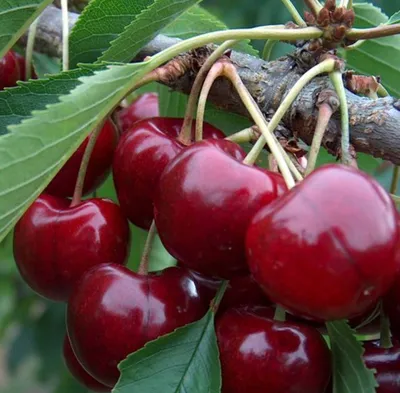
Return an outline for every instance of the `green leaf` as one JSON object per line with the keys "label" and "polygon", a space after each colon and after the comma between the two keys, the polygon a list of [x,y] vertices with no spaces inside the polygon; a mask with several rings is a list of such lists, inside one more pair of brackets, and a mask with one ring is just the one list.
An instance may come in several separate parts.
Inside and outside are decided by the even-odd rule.
{"label": "green leaf", "polygon": [[361,343],[357,341],[355,334],[346,321],[335,321],[326,323],[329,335],[331,346],[333,361],[333,393],[376,393],[375,387],[378,386],[375,380],[374,372],[366,367],[362,359],[363,352],[363,348]]}
{"label": "green leaf", "polygon": [[395,24],[400,23],[400,11],[397,12],[393,15],[392,16],[387,23],[388,24]]}
{"label": "green leaf", "polygon": [[[163,34],[168,36],[182,39],[186,39],[213,31],[229,29],[225,24],[212,14],[200,6],[193,6],[162,31]],[[251,46],[248,39],[238,44],[233,49],[250,54],[257,57],[259,55],[258,51]]]}
{"label": "green leaf", "polygon": [[[381,76],[383,84],[393,96],[400,97],[400,85],[398,82],[400,79],[400,69],[397,64],[400,64],[400,35],[371,40],[366,41],[355,49],[344,52],[349,69],[354,69],[356,72],[367,75],[377,75]],[[367,3],[355,3],[354,7],[356,14],[355,26],[365,28],[376,26],[380,24],[388,22],[388,18],[379,8]]]}
{"label": "green leaf", "polygon": [[35,111],[32,118],[25,120],[18,125],[9,126],[10,132],[0,138],[0,241],[4,238],[30,204],[35,199],[51,180],[57,172],[88,135],[128,93],[141,77],[153,68],[152,62],[146,63],[128,64],[123,66],[115,65],[109,66],[106,70],[96,71],[94,75],[82,77],[81,82],[70,94],[61,96],[59,103],[53,104],[43,111]]}
{"label": "green leaf", "polygon": [[122,361],[119,366],[121,373],[120,379],[113,390],[114,393],[125,393],[140,392],[144,393],[160,391],[160,385],[163,393],[219,393],[221,388],[221,377],[219,357],[216,335],[214,329],[214,313],[210,310],[201,320],[176,330],[172,333],[149,343],[142,349],[128,356],[126,360]]}
{"label": "green leaf", "polygon": [[8,0],[0,2],[0,59],[9,50],[22,35],[32,22],[37,18],[47,5],[53,1],[51,0]]}
{"label": "green leaf", "polygon": [[202,0],[153,0],[152,4],[144,10],[126,27],[124,32],[114,41],[112,42],[110,47],[102,56],[99,60],[110,61],[128,62],[132,60],[137,53],[146,43],[150,41],[164,28],[189,8]]}

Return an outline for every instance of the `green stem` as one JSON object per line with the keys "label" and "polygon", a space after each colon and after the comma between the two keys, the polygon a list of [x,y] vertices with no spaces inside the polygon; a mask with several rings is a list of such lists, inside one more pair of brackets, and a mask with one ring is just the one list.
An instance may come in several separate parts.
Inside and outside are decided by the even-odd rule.
{"label": "green stem", "polygon": [[306,176],[310,174],[315,168],[317,160],[321,146],[323,137],[326,129],[332,116],[333,111],[330,105],[325,103],[320,106],[319,110],[318,119],[309,154],[307,167],[305,173]]}
{"label": "green stem", "polygon": [[285,322],[286,318],[286,313],[284,309],[281,306],[277,305],[275,311],[274,320],[282,322]]}
{"label": "green stem", "polygon": [[273,40],[269,39],[271,40],[267,40],[263,50],[262,57],[265,61],[269,61],[271,57],[272,51],[278,41],[277,40]]}
{"label": "green stem", "polygon": [[68,4],[68,0],[61,0],[62,22],[62,67],[63,71],[68,71],[69,67],[69,23]]}
{"label": "green stem", "polygon": [[399,167],[397,166],[395,166],[393,171],[392,180],[391,182],[390,193],[396,195],[397,193],[399,178]]}
{"label": "green stem", "polygon": [[29,29],[27,43],[25,57],[25,80],[29,80],[31,78],[32,62],[33,52],[36,35],[37,27],[39,18],[38,18],[30,25]]}
{"label": "green stem", "polygon": [[291,15],[294,21],[298,26],[302,27],[306,27],[307,25],[306,23],[296,8],[290,0],[282,0],[282,2],[285,6]]}
{"label": "green stem", "polygon": [[379,84],[378,88],[377,93],[379,97],[387,97],[389,96],[389,92],[386,89],[382,84]]}
{"label": "green stem", "polygon": [[[335,65],[335,61],[332,59],[328,59],[319,64],[308,71],[299,79],[290,91],[282,102],[272,118],[268,125],[269,134],[273,134],[273,132],[278,125],[287,111],[293,103],[298,96],[302,89],[314,78],[319,75],[323,73],[330,72],[334,69]],[[259,155],[263,148],[265,144],[265,138],[260,137],[260,142],[255,145],[246,158],[246,163],[249,162]],[[264,142],[264,145],[261,144]]]}
{"label": "green stem", "polygon": [[348,105],[347,101],[346,92],[343,81],[341,72],[335,71],[330,73],[330,77],[339,99],[340,104],[342,136],[341,137],[341,152],[342,160],[343,164],[347,165],[351,165],[352,159],[350,152],[350,139],[349,120]]}
{"label": "green stem", "polygon": [[394,202],[397,206],[400,206],[400,197],[393,194],[390,194],[391,197]]}
{"label": "green stem", "polygon": [[346,38],[347,38],[353,41],[359,40],[363,39],[364,40],[384,37],[389,36],[396,35],[400,33],[400,24],[395,24],[391,25],[381,25],[377,27],[372,28],[360,29],[353,28],[346,33]]}
{"label": "green stem", "polygon": [[304,0],[304,1],[307,6],[311,11],[316,18],[323,7],[318,0]]}
{"label": "green stem", "polygon": [[391,335],[390,330],[390,322],[388,316],[387,316],[383,306],[383,302],[381,302],[380,324],[380,347],[387,349],[392,347]]}
{"label": "green stem", "polygon": [[216,49],[214,51],[208,58],[203,65],[197,75],[193,84],[189,97],[182,127],[181,132],[178,138],[180,142],[187,145],[191,143],[192,137],[192,126],[193,116],[195,112],[196,106],[201,90],[203,84],[206,78],[208,73],[214,64],[226,51],[228,49],[235,45],[238,42],[235,40],[229,40],[224,43]]}
{"label": "green stem", "polygon": [[221,285],[215,297],[212,302],[211,307],[210,307],[214,315],[217,313],[219,306],[228,287],[230,281],[224,280]]}
{"label": "green stem", "polygon": [[138,272],[141,275],[147,275],[148,273],[150,256],[151,252],[157,232],[157,227],[156,229],[155,221],[153,220],[148,233],[144,247],[139,267]]}
{"label": "green stem", "polygon": [[233,142],[239,144],[248,143],[252,141],[256,138],[256,134],[253,128],[249,127],[225,138],[225,139]]}

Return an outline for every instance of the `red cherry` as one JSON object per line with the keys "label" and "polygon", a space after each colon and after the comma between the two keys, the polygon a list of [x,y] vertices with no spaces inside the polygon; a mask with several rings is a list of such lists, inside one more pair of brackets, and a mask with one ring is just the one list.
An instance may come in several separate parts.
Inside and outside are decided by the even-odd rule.
{"label": "red cherry", "polygon": [[268,317],[270,310],[262,308],[244,309],[229,309],[217,322],[216,326],[222,370],[222,393],[286,393],[290,392],[303,393],[323,393],[329,382],[331,374],[331,358],[329,349],[318,331],[310,327],[294,323],[274,321]]}
{"label": "red cherry", "polygon": [[[26,74],[26,62],[25,57],[20,54],[17,52],[13,52],[14,55],[18,63],[20,74],[20,76],[19,76],[22,81],[27,81]],[[37,79],[37,75],[34,69],[33,64],[31,67],[31,75],[30,79]]]}
{"label": "red cherry", "polygon": [[[97,140],[89,162],[84,185],[83,193],[87,194],[93,191],[102,184],[107,177],[111,168],[114,153],[118,140],[118,133],[114,125],[108,119],[104,124],[101,132]],[[46,192],[52,195],[62,197],[71,197],[73,194],[80,166],[89,138],[88,136],[57,174],[48,186]]]}
{"label": "red cherry", "polygon": [[[153,118],[138,122],[127,132],[122,135],[115,154],[113,165],[114,182],[121,207],[128,218],[132,223],[144,229],[149,229],[153,218],[153,198],[161,175],[167,164],[185,147],[177,139],[183,124],[183,119],[171,118]],[[204,137],[213,139],[226,137],[223,133],[209,124],[204,125]]]}
{"label": "red cherry", "polygon": [[141,95],[132,103],[127,107],[120,110],[117,114],[117,120],[120,131],[123,133],[129,130],[137,121],[149,118],[158,117],[159,115],[159,103],[158,94],[150,92],[151,93],[145,93]]}
{"label": "red cherry", "polygon": [[198,143],[187,148],[168,165],[160,178],[159,187],[154,199],[156,224],[161,240],[168,251],[185,266],[206,275],[227,278],[248,273],[245,257],[245,235],[248,223],[261,206],[269,203],[281,194],[281,187],[275,179],[276,175],[262,169],[245,165],[240,162],[244,156],[244,152],[231,142],[224,140],[211,140]]}
{"label": "red cherry", "polygon": [[8,51],[0,60],[0,91],[6,87],[13,87],[17,85],[17,81],[20,80],[20,72],[17,59],[13,51]]}
{"label": "red cherry", "polygon": [[399,259],[396,255],[398,236],[396,224],[396,209],[390,197],[376,181],[360,171],[339,165],[328,165],[317,170],[291,191],[272,204],[263,208],[256,214],[248,228],[247,237],[247,253],[249,266],[254,277],[272,299],[297,315],[326,320],[347,319],[353,316],[359,315],[375,305],[377,301],[390,287],[399,269]]}
{"label": "red cherry", "polygon": [[111,201],[106,199],[89,199],[74,207],[69,207],[69,201],[48,195],[41,195],[32,205],[16,225],[14,235],[14,254],[17,265],[22,276],[31,288],[44,297],[57,301],[67,301],[75,282],[89,269],[98,264],[110,262],[124,264],[127,260],[129,241],[129,226],[119,207]]}
{"label": "red cherry", "polygon": [[102,384],[88,374],[79,362],[72,350],[67,334],[64,339],[63,352],[63,356],[65,364],[68,369],[74,378],[81,384],[92,391],[97,392],[111,392],[111,388]]}
{"label": "red cherry", "polygon": [[117,366],[127,355],[143,347],[146,343],[170,332],[181,326],[200,319],[206,313],[206,308],[199,296],[195,283],[186,271],[177,267],[169,268],[159,273],[152,273],[147,276],[134,273],[122,266],[110,264],[95,267],[85,274],[69,301],[68,305],[67,320],[68,332],[73,350],[86,370],[102,383],[112,387],[120,376]]}
{"label": "red cherry", "polygon": [[393,347],[389,349],[379,348],[376,343],[367,343],[364,345],[365,349],[364,359],[367,367],[371,369],[376,369],[376,373],[375,376],[379,386],[376,390],[376,393],[398,393],[400,390],[400,346],[397,344]]}

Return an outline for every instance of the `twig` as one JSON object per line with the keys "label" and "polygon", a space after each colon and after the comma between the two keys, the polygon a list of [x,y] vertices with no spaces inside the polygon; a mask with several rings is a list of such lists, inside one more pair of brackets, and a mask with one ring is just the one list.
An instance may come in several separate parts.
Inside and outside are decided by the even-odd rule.
{"label": "twig", "polygon": [[400,24],[395,24],[391,25],[382,25],[377,27],[365,29],[357,29],[353,28],[346,33],[346,37],[350,40],[354,41],[361,40],[373,39],[400,34]]}

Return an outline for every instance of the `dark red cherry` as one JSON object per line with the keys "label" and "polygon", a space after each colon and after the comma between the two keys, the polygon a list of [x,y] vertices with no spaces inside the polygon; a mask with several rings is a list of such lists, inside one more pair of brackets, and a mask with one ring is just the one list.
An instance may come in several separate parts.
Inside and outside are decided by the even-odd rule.
{"label": "dark red cherry", "polygon": [[117,114],[117,120],[118,126],[122,133],[128,131],[137,121],[149,118],[158,117],[159,115],[159,101],[157,93],[149,92],[141,95],[133,102],[127,107],[120,110]]}
{"label": "dark red cherry", "polygon": [[399,236],[396,224],[396,209],[389,195],[376,181],[360,171],[339,165],[327,165],[317,170],[291,191],[257,213],[249,226],[247,234],[247,256],[251,272],[270,298],[295,314],[326,320],[346,319],[359,315],[375,305],[377,301],[390,287],[400,268],[400,260],[396,254]]}
{"label": "dark red cherry", "polygon": [[44,297],[57,301],[67,301],[74,285],[87,270],[96,265],[103,263],[115,263],[124,264],[127,259],[129,244],[129,226],[118,205],[107,199],[89,199],[74,207],[69,207],[69,201],[65,199],[42,194],[31,206],[16,225],[14,233],[14,255],[19,270],[23,278],[32,289]]}
{"label": "dark red cherry", "polygon": [[[25,57],[17,52],[14,52],[14,56],[15,56],[18,63],[20,74],[20,79],[23,81],[27,81],[26,74],[26,62]],[[31,75],[30,79],[37,79],[37,75],[34,69],[33,64],[31,67]]]}
{"label": "dark red cherry", "polygon": [[271,310],[262,308],[243,308],[227,310],[217,321],[216,326],[222,371],[222,393],[229,393],[323,393],[329,382],[331,375],[331,357],[330,352],[324,340],[317,330],[307,326],[290,322],[278,322],[268,318]]}
{"label": "dark red cherry", "polygon": [[111,392],[111,388],[106,386],[99,382],[86,372],[86,371],[80,363],[73,352],[67,334],[64,339],[63,352],[63,356],[65,364],[72,376],[81,384],[92,391],[97,392]]}
{"label": "dark red cherry", "polygon": [[154,199],[156,225],[162,242],[171,255],[180,261],[182,265],[206,275],[228,278],[238,275],[245,275],[248,270],[245,258],[245,235],[247,227],[252,217],[261,207],[277,198],[283,190],[275,179],[276,174],[270,175],[269,171],[243,164],[243,151],[227,140],[201,141],[187,148],[168,165],[160,178],[159,187]]}
{"label": "dark red cherry", "polygon": [[6,87],[13,87],[17,85],[17,81],[20,80],[20,72],[18,62],[14,52],[9,50],[0,60],[0,91]]}
{"label": "dark red cherry", "polygon": [[[153,200],[160,176],[166,166],[184,147],[177,139],[183,123],[183,119],[158,117],[137,122],[129,131],[123,134],[116,150],[113,167],[114,182],[121,207],[128,218],[135,225],[144,229],[148,229],[153,219]],[[204,137],[213,139],[226,137],[223,133],[209,124],[204,125]]]}
{"label": "dark red cherry", "polygon": [[367,343],[364,345],[365,349],[364,358],[366,366],[371,369],[376,369],[376,373],[375,376],[379,386],[376,390],[376,393],[396,393],[400,392],[400,346],[397,344],[393,347],[389,349],[379,348],[376,343]]}
{"label": "dark red cherry", "polygon": [[397,276],[393,286],[389,292],[384,299],[384,304],[386,312],[390,320],[391,330],[393,336],[400,340],[400,276]]}
{"label": "dark red cherry", "polygon": [[[85,178],[83,193],[87,194],[93,191],[102,184],[108,175],[111,168],[114,153],[118,140],[118,133],[114,125],[108,119],[104,124],[101,132],[98,138],[91,156]],[[72,197],[81,163],[89,138],[88,136],[57,174],[46,189],[46,192],[52,195],[62,197]]]}
{"label": "dark red cherry", "polygon": [[119,376],[117,366],[127,355],[141,348],[148,342],[173,331],[179,327],[200,319],[205,313],[207,309],[199,295],[195,283],[187,272],[181,268],[173,267],[160,272],[147,275],[139,275],[122,266],[110,264],[96,267],[86,273],[68,302],[67,322],[68,332],[73,350],[86,370],[103,384],[113,387]]}

